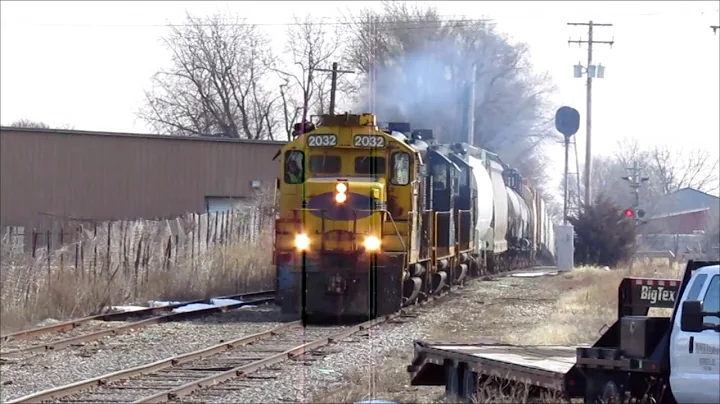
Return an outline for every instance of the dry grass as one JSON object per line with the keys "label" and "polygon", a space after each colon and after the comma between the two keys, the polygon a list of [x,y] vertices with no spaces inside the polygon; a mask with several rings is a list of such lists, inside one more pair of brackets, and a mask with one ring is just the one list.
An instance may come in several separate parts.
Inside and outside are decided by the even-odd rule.
{"label": "dry grass", "polygon": [[[435,315],[427,324],[426,337],[433,340],[489,342],[497,341],[522,345],[544,344],[553,345],[572,345],[592,343],[599,337],[599,331],[605,324],[611,325],[616,316],[617,287],[622,279],[628,276],[678,279],[684,267],[665,263],[644,262],[635,264],[632,272],[624,268],[611,270],[602,268],[581,267],[570,273],[538,278],[506,278],[493,282],[478,282],[460,296],[444,304],[442,314]],[[349,403],[372,398],[391,400],[403,403],[448,403],[454,400],[443,396],[442,387],[409,386],[409,376],[405,369],[412,359],[412,340],[422,336],[408,335],[406,348],[386,356],[373,375],[357,372],[345,374],[345,386],[315,398],[317,402]],[[554,403],[562,401],[555,397],[547,395],[531,398],[528,391],[521,387],[503,386],[496,381],[484,381],[478,388],[475,403]]]}
{"label": "dry grass", "polygon": [[[615,321],[617,314],[617,289],[622,279],[629,276],[642,277],[680,279],[684,268],[677,264],[669,266],[666,261],[659,260],[653,263],[648,261],[635,265],[632,271],[625,268],[613,270],[591,267],[581,267],[560,278],[559,287],[560,294],[553,313],[531,332],[523,335],[512,334],[505,337],[505,342],[517,344],[558,345],[573,345],[593,343],[599,336],[601,329],[606,325],[610,325]],[[661,313],[658,309],[655,313]]]}
{"label": "dry grass", "polygon": [[[46,319],[61,320],[95,314],[112,305],[142,304],[150,300],[189,300],[272,288],[274,272],[271,265],[271,235],[266,225],[259,231],[247,232],[249,227],[261,226],[254,219],[249,223],[249,216],[238,217],[233,223],[227,223],[227,232],[214,232],[214,218],[209,220],[206,214],[189,226],[187,220],[152,222],[143,221],[113,223],[110,249],[107,242],[107,230],[96,233],[85,232],[79,240],[56,251],[51,251],[50,260],[46,249],[37,251],[34,257],[13,243],[6,233],[2,240],[2,262],[0,267],[1,327],[3,333],[31,327]],[[168,254],[168,239],[172,246]],[[100,229],[108,229],[105,223]],[[75,266],[75,255],[79,262]],[[206,231],[209,223],[211,232]]]}

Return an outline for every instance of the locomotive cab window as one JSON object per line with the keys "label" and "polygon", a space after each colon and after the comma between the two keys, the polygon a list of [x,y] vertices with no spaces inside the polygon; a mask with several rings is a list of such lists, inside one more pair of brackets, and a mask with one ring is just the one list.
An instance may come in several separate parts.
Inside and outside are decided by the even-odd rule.
{"label": "locomotive cab window", "polygon": [[386,173],[386,159],[383,157],[367,156],[369,157],[357,157],[355,160],[355,172],[358,174],[365,174],[382,175]]}
{"label": "locomotive cab window", "polygon": [[469,177],[470,171],[468,167],[462,167],[459,176],[459,187],[461,188],[465,188],[469,186]]}
{"label": "locomotive cab window", "polygon": [[442,164],[437,164],[432,167],[433,179],[433,189],[440,191],[447,189],[448,181],[448,170],[446,165]]}
{"label": "locomotive cab window", "polygon": [[451,178],[452,184],[453,194],[457,196],[460,192],[460,178],[462,175],[462,173],[457,171],[458,170],[454,170],[450,171],[452,172]]}
{"label": "locomotive cab window", "polygon": [[309,157],[309,169],[311,173],[316,174],[335,174],[340,173],[341,169],[341,158],[337,156],[315,155]]}
{"label": "locomotive cab window", "polygon": [[392,155],[392,172],[391,183],[395,185],[405,185],[409,184],[410,180],[410,158],[408,154],[404,152],[397,152]]}
{"label": "locomotive cab window", "polygon": [[284,177],[285,182],[289,184],[299,184],[304,182],[304,154],[302,151],[294,150],[290,150],[285,153],[284,160],[284,164],[285,168]]}

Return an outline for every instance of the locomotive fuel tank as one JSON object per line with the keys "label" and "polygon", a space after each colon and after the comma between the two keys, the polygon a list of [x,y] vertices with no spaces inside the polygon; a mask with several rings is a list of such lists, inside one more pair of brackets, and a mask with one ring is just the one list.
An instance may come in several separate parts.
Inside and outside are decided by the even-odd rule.
{"label": "locomotive fuel tank", "polygon": [[482,241],[481,249],[486,249],[493,243],[491,223],[492,223],[494,206],[494,193],[492,180],[482,160],[476,158],[468,155],[468,162],[472,169],[472,176],[475,182],[477,191],[476,208],[477,208],[476,217],[476,228],[477,240]]}

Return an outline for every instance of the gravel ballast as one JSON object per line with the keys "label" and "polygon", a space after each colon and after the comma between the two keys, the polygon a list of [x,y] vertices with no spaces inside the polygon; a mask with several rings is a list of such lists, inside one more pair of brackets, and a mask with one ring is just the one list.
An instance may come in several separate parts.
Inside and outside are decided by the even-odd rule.
{"label": "gravel ballast", "polygon": [[[384,379],[393,379],[398,391],[407,390],[408,376],[405,369],[411,359],[413,339],[439,338],[438,329],[454,337],[500,339],[513,328],[527,329],[550,311],[556,295],[540,286],[546,278],[506,278],[494,281],[474,281],[464,289],[428,306],[412,309],[413,316],[383,324],[306,355],[254,373],[250,378],[237,379],[195,393],[180,400],[185,403],[242,403],[320,402],[350,402],[375,395],[376,391],[388,391],[388,385],[380,386]],[[213,344],[266,330],[280,324],[276,322],[259,322],[277,320],[277,311],[271,311],[245,323],[236,311],[190,322],[174,323],[155,326],[126,335],[107,338],[83,347],[47,354],[26,364],[2,365],[2,401],[133,366],[145,364],[171,356],[203,348]],[[508,319],[494,317],[496,307],[516,306],[523,321],[508,324]],[[481,329],[473,328],[473,322],[477,322]]]}
{"label": "gravel ballast", "polygon": [[127,334],[111,336],[76,347],[69,347],[60,351],[41,353],[30,359],[14,362],[0,364],[0,401],[4,402],[30,394],[131,367],[149,363],[173,356],[204,348],[222,342],[263,331],[281,325],[271,321],[277,319],[277,311],[269,306],[260,308],[242,309],[211,316],[192,321],[175,322],[152,326]]}

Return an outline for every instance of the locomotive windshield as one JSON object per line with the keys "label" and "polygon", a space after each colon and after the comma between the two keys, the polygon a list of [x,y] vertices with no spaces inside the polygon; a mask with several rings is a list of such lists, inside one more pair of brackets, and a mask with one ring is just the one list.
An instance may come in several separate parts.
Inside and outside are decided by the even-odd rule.
{"label": "locomotive windshield", "polygon": [[338,156],[334,156],[317,155],[309,157],[309,169],[311,173],[318,174],[336,174],[340,173],[341,169],[341,158]]}
{"label": "locomotive windshield", "polygon": [[378,157],[370,156],[368,157],[357,157],[355,160],[355,172],[358,174],[365,174],[382,175],[386,173],[386,159],[383,157]]}

